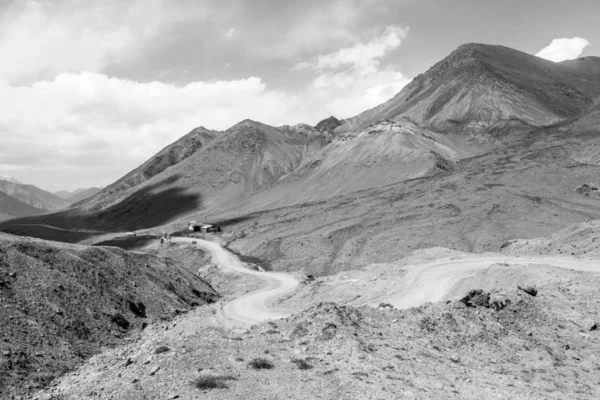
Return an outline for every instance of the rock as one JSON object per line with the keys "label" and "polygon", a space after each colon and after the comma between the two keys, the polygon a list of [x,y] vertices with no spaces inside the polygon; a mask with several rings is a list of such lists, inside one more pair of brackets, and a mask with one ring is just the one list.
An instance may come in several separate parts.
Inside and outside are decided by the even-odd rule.
{"label": "rock", "polygon": [[160,366],[156,365],[158,366],[155,366],[150,370],[149,375],[152,376],[156,374],[156,371],[157,373],[160,369]]}
{"label": "rock", "polygon": [[508,306],[511,302],[511,301],[506,294],[501,293],[497,293],[492,295],[491,294],[489,301],[489,307],[496,311],[498,311]]}
{"label": "rock", "polygon": [[581,324],[581,330],[585,332],[597,330],[598,329],[598,325],[594,320],[590,318],[585,318],[587,319],[582,320],[580,326]]}
{"label": "rock", "polygon": [[393,305],[392,305],[388,303],[383,303],[383,302],[378,305],[379,310],[380,309],[393,309]]}
{"label": "rock", "polygon": [[482,290],[471,290],[467,295],[459,300],[464,304],[469,307],[489,307],[490,294]]}
{"label": "rock", "polygon": [[536,296],[538,292],[538,290],[533,286],[528,286],[524,287],[518,286],[518,290],[519,289],[532,296]]}

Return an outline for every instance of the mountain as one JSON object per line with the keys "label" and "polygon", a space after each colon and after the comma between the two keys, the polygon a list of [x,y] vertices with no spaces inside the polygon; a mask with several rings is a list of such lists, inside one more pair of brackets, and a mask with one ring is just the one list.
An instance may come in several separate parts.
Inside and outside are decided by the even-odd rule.
{"label": "mountain", "polygon": [[95,195],[100,192],[102,188],[93,187],[91,188],[80,188],[75,190],[71,192],[63,190],[56,192],[53,194],[67,201],[72,204],[76,203],[89,198]]}
{"label": "mountain", "polygon": [[66,201],[51,193],[45,191],[32,185],[21,184],[13,182],[0,180],[0,191],[22,202],[42,210],[55,211],[68,207],[69,203]]}
{"label": "mountain", "polygon": [[62,190],[52,193],[59,197],[64,198],[62,199],[67,199],[71,197],[87,190],[88,189],[82,188],[78,188],[77,190],[71,191]]}
{"label": "mountain", "polygon": [[560,65],[564,66],[572,70],[585,77],[589,80],[596,80],[600,79],[600,57],[592,56],[583,57],[571,60],[567,60],[560,62]]}
{"label": "mountain", "polygon": [[[437,182],[441,194],[447,178],[449,187],[456,187],[452,179],[471,167],[470,174],[479,174],[477,160],[504,163],[506,148],[512,149],[511,163],[524,164],[525,153],[560,145],[566,159],[558,166],[543,164],[548,177],[561,176],[560,169],[580,160],[584,148],[594,140],[592,132],[586,137],[566,132],[567,127],[596,113],[598,106],[594,99],[600,97],[600,84],[594,80],[596,58],[565,64],[555,63],[501,46],[470,44],[461,47],[414,80],[390,101],[348,120],[326,119],[317,129],[305,124],[275,127],[249,120],[242,121],[222,133],[197,128],[160,152],[136,169],[90,198],[75,204],[68,210],[39,217],[30,217],[0,224],[5,231],[28,234],[20,224],[43,224],[57,228],[72,240],[102,231],[136,230],[206,218],[228,221],[284,207],[305,207],[311,210],[313,204],[336,202],[354,204],[367,193],[383,193],[392,188]],[[422,213],[460,212],[460,204],[469,200],[452,198],[444,207]],[[475,245],[470,237],[450,242],[462,249],[486,249],[497,244]],[[485,189],[496,180],[493,169],[486,169],[480,183]],[[563,173],[577,181],[584,168]],[[516,190],[524,196],[528,191],[519,180]],[[36,228],[32,235],[54,235]],[[569,213],[573,206],[565,205],[561,215]],[[461,180],[460,184],[470,188],[470,180]],[[391,206],[384,214],[400,212]],[[427,192],[427,204],[436,204]],[[567,201],[567,197],[560,197],[556,204]],[[555,159],[549,149],[547,159]],[[511,177],[522,179],[516,171]]]}
{"label": "mountain", "polygon": [[315,129],[325,131],[333,132],[336,128],[342,124],[342,122],[336,118],[332,116],[328,118],[321,121],[315,125]]}
{"label": "mountain", "polygon": [[26,203],[20,201],[15,198],[8,195],[0,191],[0,213],[3,217],[3,219],[18,217],[30,216],[42,214],[47,211],[32,206]]}
{"label": "mountain", "polygon": [[389,101],[347,120],[336,131],[342,132],[361,129],[379,121],[404,116],[410,117],[419,125],[440,132],[500,133],[518,130],[525,130],[555,123],[568,118],[576,117],[586,110],[600,94],[600,82],[597,78],[597,72],[600,67],[599,58],[593,57],[567,63],[556,63],[506,47],[477,44],[468,44],[462,46],[424,73],[418,76]]}
{"label": "mountain", "polygon": [[97,193],[86,199],[82,199],[75,203],[76,205],[93,204],[120,194],[143,183],[164,171],[170,167],[181,162],[201,149],[214,139],[218,135],[218,131],[212,131],[202,127],[198,127],[171,144],[160,151],[139,167],[133,170],[112,184],[101,190]]}
{"label": "mountain", "polygon": [[411,120],[403,118],[396,121],[383,121],[360,131],[334,135],[328,144],[309,156],[304,157],[302,163],[291,172],[281,177],[275,184],[255,193],[239,205],[240,209],[252,211],[268,208],[299,204],[305,202],[322,200],[371,188],[392,184],[441,172],[445,173],[453,170],[460,159],[480,154],[487,149],[486,145],[468,143],[458,135],[444,135],[422,129]]}

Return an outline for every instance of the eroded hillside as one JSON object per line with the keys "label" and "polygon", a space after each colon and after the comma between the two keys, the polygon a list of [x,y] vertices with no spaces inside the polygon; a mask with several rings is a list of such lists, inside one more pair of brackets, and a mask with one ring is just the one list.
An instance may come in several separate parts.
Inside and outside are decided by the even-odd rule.
{"label": "eroded hillside", "polygon": [[68,245],[0,234],[0,338],[0,397],[9,399],[11,394],[21,395],[43,387],[57,377],[74,368],[91,356],[109,347],[123,343],[130,333],[138,331],[154,322],[168,320],[199,305],[215,301],[219,295],[208,283],[171,260],[125,251],[117,248]]}

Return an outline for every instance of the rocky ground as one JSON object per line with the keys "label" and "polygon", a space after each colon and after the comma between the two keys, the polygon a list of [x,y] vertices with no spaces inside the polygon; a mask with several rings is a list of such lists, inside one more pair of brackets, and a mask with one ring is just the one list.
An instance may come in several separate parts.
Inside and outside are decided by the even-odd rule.
{"label": "rocky ground", "polygon": [[[484,274],[462,282],[454,299],[401,311],[382,304],[379,308],[345,306],[330,302],[317,304],[287,319],[246,328],[223,327],[218,304],[199,308],[170,322],[158,323],[139,333],[131,343],[96,356],[81,369],[69,373],[51,389],[40,393],[35,398],[85,399],[90,398],[123,399],[221,399],[225,398],[272,399],[377,399],[422,398],[591,399],[599,397],[600,339],[597,323],[600,318],[600,303],[596,293],[600,275],[541,266],[532,268],[533,275],[524,274],[519,266],[497,265]],[[506,283],[499,282],[500,276],[513,276]],[[484,287],[480,292],[472,292],[473,285]]]}
{"label": "rocky ground", "polygon": [[127,252],[118,248],[71,245],[0,234],[0,398],[19,397],[43,387],[62,374],[77,367],[92,355],[126,342],[129,336],[157,321],[166,321],[197,306],[216,301],[220,296],[207,282],[179,265],[176,261],[144,254]]}

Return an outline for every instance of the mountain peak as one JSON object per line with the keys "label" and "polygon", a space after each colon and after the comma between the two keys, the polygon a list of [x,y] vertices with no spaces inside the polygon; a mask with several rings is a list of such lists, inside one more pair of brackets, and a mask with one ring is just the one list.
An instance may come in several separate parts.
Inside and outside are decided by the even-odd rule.
{"label": "mountain peak", "polygon": [[600,76],[600,67],[594,59],[561,64],[546,60],[505,46],[469,43],[460,46],[448,56],[414,79],[389,101],[347,120],[336,131],[340,132],[361,129],[379,121],[409,116],[421,126],[440,132],[483,133],[497,133],[533,129],[580,115],[588,109],[596,97],[600,96],[600,82],[594,78]]}
{"label": "mountain peak", "polygon": [[314,126],[317,130],[328,131],[332,131],[342,124],[342,122],[333,116],[330,116],[330,117],[323,120]]}

